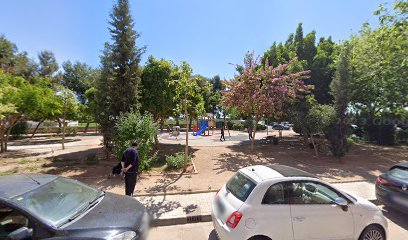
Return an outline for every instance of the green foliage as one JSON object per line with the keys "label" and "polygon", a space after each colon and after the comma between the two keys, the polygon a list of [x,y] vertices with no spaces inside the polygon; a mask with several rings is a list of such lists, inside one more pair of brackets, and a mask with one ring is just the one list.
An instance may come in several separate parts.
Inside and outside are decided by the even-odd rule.
{"label": "green foliage", "polygon": [[11,133],[11,135],[16,136],[20,136],[26,134],[27,134],[28,130],[28,126],[27,122],[19,122],[12,128]]}
{"label": "green foliage", "polygon": [[62,85],[69,89],[73,91],[79,99],[82,104],[85,104],[87,99],[85,94],[88,89],[92,87],[98,76],[98,71],[93,69],[85,63],[78,62],[72,63],[69,61],[65,61],[62,65],[64,72],[62,79]]}
{"label": "green foliage", "polygon": [[147,113],[142,115],[137,112],[130,112],[121,114],[115,126],[114,151],[115,154],[118,159],[121,159],[123,152],[129,147],[133,141],[137,141],[138,145],[137,149],[138,149],[140,160],[139,164],[140,168],[139,170],[141,171],[149,169],[155,160],[157,154],[152,154],[151,151],[155,143],[155,139],[157,134],[157,125],[154,121],[152,115]]}
{"label": "green foliage", "polygon": [[407,129],[398,131],[397,134],[397,140],[401,143],[407,143],[408,141],[408,127]]}
{"label": "green foliage", "polygon": [[39,52],[38,57],[40,66],[39,67],[39,72],[40,76],[45,77],[51,77],[58,71],[59,67],[57,61],[53,52],[46,50]]}
{"label": "green foliage", "polygon": [[245,129],[245,125],[242,123],[233,123],[232,128],[232,130],[244,131]]}
{"label": "green foliage", "polygon": [[353,90],[351,99],[357,109],[369,113],[372,117],[382,115],[388,112],[397,113],[402,109],[408,106],[408,73],[408,62],[406,56],[408,56],[408,39],[407,35],[408,29],[408,10],[406,1],[396,1],[392,10],[386,10],[382,4],[376,14],[379,16],[380,24],[377,28],[372,29],[368,23],[364,24],[359,34],[351,37],[352,53],[353,80],[351,84]]}
{"label": "green foliage", "polygon": [[350,126],[348,125],[349,119],[347,115],[347,109],[349,105],[350,101],[350,84],[352,80],[351,76],[350,55],[350,45],[346,42],[341,48],[339,58],[336,65],[336,70],[335,75],[330,87],[334,98],[334,105],[335,113],[337,121],[332,123],[327,134],[327,137],[330,142],[330,149],[334,156],[339,157],[343,157],[348,150],[347,136],[350,134]]}
{"label": "green foliage", "polygon": [[173,100],[175,92],[173,87],[170,86],[170,82],[175,78],[176,66],[170,61],[164,59],[156,60],[153,56],[149,56],[143,71],[141,78],[142,83],[143,87],[142,92],[142,112],[149,111],[153,116],[155,120],[167,118],[173,114],[173,110],[175,107]]}
{"label": "green foliage", "polygon": [[96,95],[97,109],[97,121],[101,126],[101,130],[104,136],[104,142],[105,146],[109,145],[114,134],[112,131],[116,120],[121,114],[132,111],[136,111],[140,109],[141,86],[141,69],[139,65],[140,57],[145,48],[136,48],[136,39],[140,36],[134,29],[134,24],[130,13],[129,0],[118,0],[114,6],[111,14],[109,23],[110,25],[109,30],[112,42],[105,43],[105,47],[101,59],[101,75],[98,79],[96,86],[97,91]]}
{"label": "green foliage", "polygon": [[257,130],[266,130],[266,126],[265,125],[257,124]]}
{"label": "green foliage", "polygon": [[311,135],[314,134],[325,133],[333,122],[335,118],[335,111],[333,107],[328,105],[323,105],[317,104],[313,106],[312,106],[306,116],[306,119],[304,119],[304,124],[308,133]]}
{"label": "green foliage", "polygon": [[[168,169],[179,169],[183,167],[184,163],[184,154],[183,152],[179,152],[173,155],[170,155],[166,156],[165,161]],[[189,157],[189,162],[191,161],[191,157]]]}

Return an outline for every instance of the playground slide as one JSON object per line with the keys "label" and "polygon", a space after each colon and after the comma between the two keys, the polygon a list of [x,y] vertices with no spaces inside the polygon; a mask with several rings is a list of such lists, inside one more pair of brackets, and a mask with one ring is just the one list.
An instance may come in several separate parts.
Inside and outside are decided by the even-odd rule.
{"label": "playground slide", "polygon": [[197,136],[202,134],[208,127],[208,123],[203,123],[205,124],[201,124],[200,127],[199,131],[193,134],[193,136]]}

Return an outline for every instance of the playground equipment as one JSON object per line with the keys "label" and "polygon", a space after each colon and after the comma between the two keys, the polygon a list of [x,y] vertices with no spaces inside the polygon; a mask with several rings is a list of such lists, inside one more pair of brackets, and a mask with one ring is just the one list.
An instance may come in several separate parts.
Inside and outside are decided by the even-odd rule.
{"label": "playground equipment", "polygon": [[203,121],[201,122],[197,125],[201,128],[198,131],[193,134],[193,136],[201,135],[208,127],[208,123],[207,121]]}
{"label": "playground equipment", "polygon": [[[194,130],[193,136],[197,136],[202,134],[203,132],[205,135],[205,131],[206,129],[209,136],[209,132],[210,128],[212,130],[212,134],[214,134],[214,130],[215,126],[214,117],[212,113],[206,113],[206,115],[204,116],[199,116],[197,122],[196,120],[193,128],[193,132]],[[197,123],[198,121],[198,125]]]}

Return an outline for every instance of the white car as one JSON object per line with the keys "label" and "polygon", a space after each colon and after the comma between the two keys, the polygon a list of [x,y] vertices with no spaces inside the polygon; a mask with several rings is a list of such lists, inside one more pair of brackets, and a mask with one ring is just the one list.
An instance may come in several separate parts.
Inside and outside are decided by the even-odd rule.
{"label": "white car", "polygon": [[217,194],[213,202],[212,217],[215,229],[220,240],[338,240],[385,240],[387,236],[387,222],[379,208],[367,200],[348,194],[302,170],[281,165],[262,166],[258,165],[240,169]]}

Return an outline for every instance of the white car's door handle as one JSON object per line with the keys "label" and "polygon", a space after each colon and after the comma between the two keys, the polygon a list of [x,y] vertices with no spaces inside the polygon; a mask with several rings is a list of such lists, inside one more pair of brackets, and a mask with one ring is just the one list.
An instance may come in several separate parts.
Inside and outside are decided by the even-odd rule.
{"label": "white car's door handle", "polygon": [[301,222],[305,220],[307,218],[303,217],[293,217],[293,221],[297,221]]}

